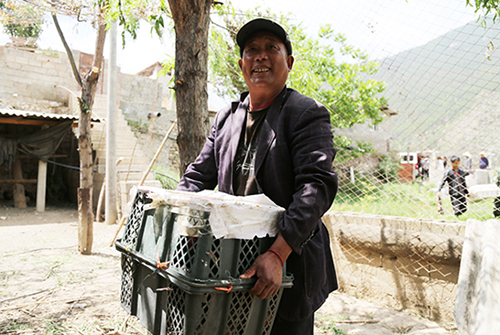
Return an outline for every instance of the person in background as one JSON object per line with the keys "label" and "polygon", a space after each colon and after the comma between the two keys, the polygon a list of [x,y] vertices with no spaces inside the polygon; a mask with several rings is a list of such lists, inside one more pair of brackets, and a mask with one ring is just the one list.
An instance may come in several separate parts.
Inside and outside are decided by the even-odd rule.
{"label": "person in background", "polygon": [[489,165],[489,161],[488,160],[486,156],[485,158],[485,154],[484,152],[480,152],[479,167],[481,169],[487,169]]}
{"label": "person in background", "polygon": [[271,335],[313,335],[314,325],[314,313],[324,302],[330,293],[338,288],[328,232],[320,217],[331,207],[338,188],[337,175],[331,170],[336,151],[333,146],[333,135],[329,111],[318,102],[286,86],[287,77],[293,66],[292,46],[288,35],[282,27],[270,20],[259,18],[246,23],[237,33],[236,40],[240,50],[239,65],[249,91],[242,93],[240,99],[220,111],[216,116],[213,127],[199,156],[187,169],[178,186],[178,190],[196,192],[218,186],[220,191],[241,196],[263,193],[278,205],[286,209],[278,224],[279,234],[269,250],[260,255],[239,278],[245,279],[256,277],[256,285],[248,292],[262,299],[266,299],[278,293],[282,282],[283,266],[286,261],[286,271],[294,275],[293,288],[284,289]]}
{"label": "person in background", "polygon": [[438,188],[438,199],[442,198],[441,197],[441,190],[446,183],[448,183],[449,189],[449,193],[454,211],[454,215],[458,217],[467,211],[467,201],[466,197],[469,192],[468,191],[466,183],[465,178],[470,173],[460,168],[460,158],[457,156],[452,156],[450,160],[452,168],[445,171],[443,178]]}
{"label": "person in background", "polygon": [[471,171],[472,167],[472,163],[471,154],[468,152],[466,152],[463,154],[466,159],[465,158],[464,166],[464,170],[467,171]]}
{"label": "person in background", "polygon": [[429,175],[430,163],[430,159],[428,156],[424,156],[421,161],[422,175],[422,180],[424,181],[428,179]]}

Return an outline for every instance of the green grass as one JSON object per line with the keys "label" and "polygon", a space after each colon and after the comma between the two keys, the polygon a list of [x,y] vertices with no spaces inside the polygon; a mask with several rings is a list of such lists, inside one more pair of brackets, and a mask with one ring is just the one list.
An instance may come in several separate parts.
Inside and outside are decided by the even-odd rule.
{"label": "green grass", "polygon": [[153,169],[152,169],[155,174],[156,181],[157,180],[161,182],[162,188],[166,189],[173,190],[177,187],[179,178],[178,176],[178,172],[174,172],[170,170],[165,169],[160,166],[155,165]]}
{"label": "green grass", "polygon": [[[444,214],[442,215],[437,212],[437,197],[430,186],[426,184],[412,183],[395,183],[391,184],[382,184],[366,186],[362,193],[357,190],[349,189],[349,185],[340,186],[339,192],[331,208],[334,211],[339,211],[383,215],[409,217],[427,219],[450,220],[457,220],[453,213],[451,202],[448,196],[444,196],[442,201],[443,205]],[[458,220],[462,221],[469,219],[475,219],[483,221],[494,218],[493,213],[493,198],[472,202],[468,201],[467,212],[460,216]]]}

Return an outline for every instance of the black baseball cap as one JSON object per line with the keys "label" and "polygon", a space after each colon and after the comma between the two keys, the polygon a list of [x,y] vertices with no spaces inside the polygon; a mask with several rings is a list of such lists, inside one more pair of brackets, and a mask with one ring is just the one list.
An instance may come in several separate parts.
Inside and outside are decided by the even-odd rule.
{"label": "black baseball cap", "polygon": [[280,25],[273,21],[263,18],[257,18],[245,24],[238,32],[236,38],[237,43],[240,49],[240,56],[242,56],[244,48],[249,38],[256,33],[261,32],[270,32],[277,36],[284,44],[287,50],[288,55],[292,55],[292,46],[289,37],[287,33]]}

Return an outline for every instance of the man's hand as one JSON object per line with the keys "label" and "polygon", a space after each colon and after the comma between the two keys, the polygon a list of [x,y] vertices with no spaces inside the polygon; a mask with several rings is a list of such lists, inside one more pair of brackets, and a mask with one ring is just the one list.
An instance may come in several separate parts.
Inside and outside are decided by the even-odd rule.
{"label": "man's hand", "polygon": [[266,299],[278,293],[282,282],[282,264],[278,256],[268,250],[267,252],[259,256],[248,270],[247,270],[239,277],[242,279],[252,278],[253,276],[257,276],[257,281],[253,288],[248,292],[262,299]]}
{"label": "man's hand", "polygon": [[255,276],[258,278],[256,283],[249,293],[257,296],[262,299],[266,299],[278,293],[282,282],[282,266],[292,251],[292,250],[280,233],[270,249],[274,250],[278,254],[268,251],[258,257],[249,269],[244,272],[240,277],[242,279],[247,279]]}

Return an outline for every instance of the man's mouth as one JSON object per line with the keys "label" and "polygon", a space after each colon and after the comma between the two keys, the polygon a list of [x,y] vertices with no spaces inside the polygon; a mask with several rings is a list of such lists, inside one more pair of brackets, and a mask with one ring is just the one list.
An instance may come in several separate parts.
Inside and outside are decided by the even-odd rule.
{"label": "man's mouth", "polygon": [[271,70],[268,68],[256,68],[258,69],[254,69],[253,72],[256,73],[261,73],[268,72]]}

